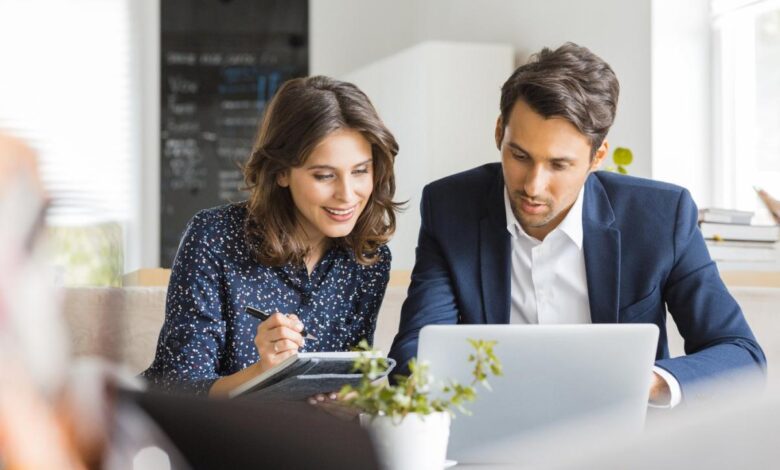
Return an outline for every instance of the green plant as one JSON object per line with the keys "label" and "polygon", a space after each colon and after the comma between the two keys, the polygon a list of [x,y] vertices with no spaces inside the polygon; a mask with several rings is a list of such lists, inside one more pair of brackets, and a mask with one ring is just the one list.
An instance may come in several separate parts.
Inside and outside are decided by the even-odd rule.
{"label": "green plant", "polygon": [[121,286],[123,267],[123,257],[122,226],[116,222],[105,222],[88,225],[60,226],[49,226],[48,231],[52,260],[55,266],[59,266],[62,270],[62,281],[65,286]]}
{"label": "green plant", "polygon": [[431,394],[433,381],[429,373],[427,364],[419,363],[413,358],[409,364],[410,376],[395,375],[396,385],[391,385],[384,382],[374,382],[388,367],[387,359],[376,354],[365,340],[360,342],[357,349],[366,353],[359,356],[354,363],[353,370],[363,375],[358,387],[344,386],[339,393],[340,399],[366,413],[377,416],[390,416],[399,420],[411,412],[426,415],[436,412],[447,411],[452,413],[452,407],[467,415],[468,411],[463,405],[476,399],[476,385],[480,384],[490,391],[490,386],[487,380],[489,373],[495,376],[502,376],[502,365],[492,350],[497,342],[468,339],[475,351],[468,356],[468,361],[474,363],[473,380],[469,385],[462,385],[452,379],[442,386],[442,393],[450,396],[443,398],[433,398]]}
{"label": "green plant", "polygon": [[616,172],[623,174],[628,174],[626,167],[632,163],[633,159],[633,155],[632,151],[628,148],[624,147],[618,147],[614,149],[612,159],[616,166],[609,166],[605,169],[608,171]]}

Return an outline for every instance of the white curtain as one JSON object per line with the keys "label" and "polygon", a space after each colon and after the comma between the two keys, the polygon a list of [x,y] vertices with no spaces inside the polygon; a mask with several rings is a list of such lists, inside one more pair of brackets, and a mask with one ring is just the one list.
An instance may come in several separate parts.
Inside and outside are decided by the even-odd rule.
{"label": "white curtain", "polygon": [[48,222],[53,225],[84,225],[113,221],[122,225],[125,238],[137,239],[138,222],[140,158],[140,75],[134,68],[139,62],[132,29],[130,0],[0,0],[0,130],[23,138],[38,151],[42,176],[54,203]]}

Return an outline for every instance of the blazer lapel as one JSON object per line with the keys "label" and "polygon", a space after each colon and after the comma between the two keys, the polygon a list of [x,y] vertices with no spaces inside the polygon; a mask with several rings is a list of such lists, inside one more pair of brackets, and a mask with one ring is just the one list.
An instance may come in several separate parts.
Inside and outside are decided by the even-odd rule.
{"label": "blazer lapel", "polygon": [[591,174],[586,183],[583,207],[583,242],[589,301],[592,323],[618,323],[618,318],[620,283],[620,231],[612,226],[615,219],[611,205],[605,190],[596,176]]}
{"label": "blazer lapel", "polygon": [[503,198],[504,186],[502,174],[499,170],[497,181],[485,197],[485,215],[480,222],[480,259],[481,289],[485,318],[485,322],[489,324],[505,324],[509,322],[511,269],[510,237],[506,227],[506,219]]}

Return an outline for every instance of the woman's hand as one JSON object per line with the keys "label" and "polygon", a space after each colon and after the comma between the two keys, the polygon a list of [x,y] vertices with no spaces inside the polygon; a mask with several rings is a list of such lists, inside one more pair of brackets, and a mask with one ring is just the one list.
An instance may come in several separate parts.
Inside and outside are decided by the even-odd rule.
{"label": "woman's hand", "polygon": [[304,339],[299,332],[303,330],[303,325],[295,314],[286,315],[275,313],[259,324],[254,341],[260,357],[260,371],[263,372],[277,365],[289,357],[297,353],[304,344]]}
{"label": "woman's hand", "polygon": [[276,313],[259,324],[254,341],[261,360],[231,375],[220,377],[211,387],[208,393],[212,396],[224,396],[241,384],[259,375],[297,353],[304,343],[304,339],[300,334],[304,326],[296,315],[284,315],[280,313]]}

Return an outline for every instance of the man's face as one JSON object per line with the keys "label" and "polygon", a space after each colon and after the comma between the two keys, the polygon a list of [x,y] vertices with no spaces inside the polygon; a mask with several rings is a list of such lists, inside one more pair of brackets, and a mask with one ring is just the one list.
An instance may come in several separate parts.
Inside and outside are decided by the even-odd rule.
{"label": "man's face", "polygon": [[607,153],[608,146],[606,138],[592,160],[590,140],[566,119],[554,117],[546,119],[532,110],[523,100],[517,100],[506,123],[499,117],[496,129],[496,139],[502,158],[503,177],[508,190],[512,212],[527,234],[541,240],[563,220],[575,201],[590,172],[598,168]]}

